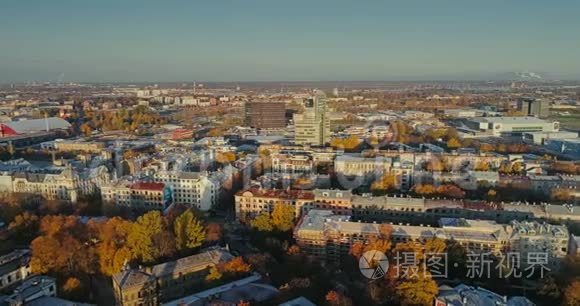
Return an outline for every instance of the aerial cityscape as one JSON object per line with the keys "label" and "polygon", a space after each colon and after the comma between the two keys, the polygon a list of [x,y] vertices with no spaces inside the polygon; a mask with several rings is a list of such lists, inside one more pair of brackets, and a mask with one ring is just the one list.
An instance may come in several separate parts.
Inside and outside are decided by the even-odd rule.
{"label": "aerial cityscape", "polygon": [[75,306],[98,305],[141,306],[315,306],[398,305],[405,306],[580,306],[580,76],[579,3],[568,1],[489,1],[485,3],[418,1],[412,5],[391,1],[364,3],[349,1],[141,1],[56,1],[6,1],[0,4],[0,226],[0,306]]}

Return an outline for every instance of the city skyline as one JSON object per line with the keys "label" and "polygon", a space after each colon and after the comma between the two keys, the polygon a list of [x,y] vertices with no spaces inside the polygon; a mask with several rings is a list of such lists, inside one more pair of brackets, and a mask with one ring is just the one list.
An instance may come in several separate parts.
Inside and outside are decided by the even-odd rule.
{"label": "city skyline", "polygon": [[155,3],[147,1],[115,3],[108,1],[95,3],[24,1],[0,3],[0,39],[5,42],[0,52],[0,83],[35,81],[96,82],[176,82],[198,80],[210,82],[229,81],[291,81],[410,80],[507,79],[512,72],[531,71],[544,75],[549,79],[580,79],[579,41],[573,38],[580,22],[575,15],[580,5],[571,1],[548,3],[540,1],[494,1],[469,5],[452,1],[436,4],[420,1],[409,4],[383,3],[358,4],[342,1],[275,3],[262,1],[218,3],[189,3],[185,2]]}

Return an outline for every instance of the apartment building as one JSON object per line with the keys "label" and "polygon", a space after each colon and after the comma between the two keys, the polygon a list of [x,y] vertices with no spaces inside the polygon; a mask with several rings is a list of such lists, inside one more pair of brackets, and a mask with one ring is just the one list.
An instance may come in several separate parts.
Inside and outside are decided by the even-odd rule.
{"label": "apartment building", "polygon": [[264,212],[272,212],[274,206],[280,204],[294,207],[296,217],[300,216],[303,206],[313,203],[315,197],[313,191],[274,189],[252,188],[238,192],[235,196],[235,204],[236,218],[239,220],[246,221]]}
{"label": "apartment building", "polygon": [[220,181],[217,176],[217,173],[213,174],[198,172],[172,171],[162,171],[155,172],[153,176],[153,182],[163,183],[167,187],[173,203],[191,205],[201,210],[206,211],[212,208],[217,202],[219,198],[221,185]]}
{"label": "apartment building", "polygon": [[446,219],[440,227],[420,226],[371,223],[353,221],[350,216],[337,215],[327,210],[310,210],[300,221],[294,231],[294,237],[302,250],[319,259],[335,261],[348,254],[351,245],[356,242],[366,243],[373,237],[381,236],[381,227],[387,226],[392,229],[391,239],[394,243],[412,241],[423,242],[428,239],[437,238],[446,240],[453,239],[469,250],[475,252],[487,252],[499,254],[506,248],[509,236],[504,226],[491,221],[480,221],[460,219]]}
{"label": "apartment building", "polygon": [[543,222],[531,221],[514,221],[510,222],[510,251],[519,253],[523,263],[527,262],[528,255],[532,253],[543,253],[547,254],[549,267],[554,268],[558,266],[561,258],[565,257],[568,253],[568,249],[570,241],[570,235],[566,226],[562,225],[554,225]]}
{"label": "apartment building", "polygon": [[169,203],[165,203],[164,196],[165,185],[162,183],[140,182],[134,183],[126,183],[122,182],[120,183],[107,185],[101,187],[101,197],[103,201],[111,203],[121,207],[126,207],[137,210],[164,210]]}
{"label": "apartment building", "polygon": [[273,173],[292,176],[297,175],[303,175],[312,174],[314,171],[314,164],[313,160],[309,155],[295,154],[273,154],[271,157],[271,169]]}

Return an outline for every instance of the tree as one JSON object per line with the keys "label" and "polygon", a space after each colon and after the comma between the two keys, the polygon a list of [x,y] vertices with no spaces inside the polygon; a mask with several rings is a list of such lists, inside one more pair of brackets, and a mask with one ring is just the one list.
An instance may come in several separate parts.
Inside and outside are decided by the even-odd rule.
{"label": "tree", "polygon": [[80,127],[80,131],[87,137],[92,135],[93,130],[89,123],[83,123]]}
{"label": "tree", "polygon": [[455,138],[452,138],[447,141],[447,147],[451,149],[455,149],[460,147],[461,145],[460,141],[459,140]]}
{"label": "tree", "polygon": [[293,228],[294,224],[295,208],[290,205],[282,204],[276,204],[273,209],[271,219],[272,217],[272,225],[278,230],[284,232],[291,230]]}
{"label": "tree", "polygon": [[425,253],[433,253],[437,254],[444,253],[447,247],[445,241],[441,239],[437,238],[430,238],[425,241]]}
{"label": "tree", "polygon": [[209,271],[209,274],[206,276],[206,280],[209,281],[213,281],[221,279],[223,275],[216,266],[212,266]]}
{"label": "tree", "polygon": [[568,306],[573,306],[580,305],[580,280],[574,280],[565,290],[563,296],[563,305]]}
{"label": "tree", "polygon": [[78,278],[74,277],[70,277],[68,278],[67,278],[62,287],[62,291],[65,297],[69,299],[75,300],[79,300],[83,298],[83,290],[81,282]]}
{"label": "tree", "polygon": [[97,252],[99,259],[101,273],[110,276],[121,271],[121,269],[125,263],[133,258],[131,251],[128,247],[127,238],[132,227],[132,223],[115,216],[103,224],[98,224],[96,229],[98,240],[100,241],[97,247]]}
{"label": "tree", "polygon": [[396,188],[396,179],[397,179],[396,175],[392,174],[384,174],[380,179],[373,182],[371,186],[371,190],[374,192],[385,192],[393,190]]}
{"label": "tree", "polygon": [[426,271],[419,271],[416,275],[416,277],[408,278],[403,280],[396,286],[395,291],[396,295],[402,306],[411,306],[420,305],[429,306],[433,304],[434,299],[438,293],[438,287],[436,282],[432,278],[430,274]]}
{"label": "tree", "polygon": [[251,226],[259,231],[270,232],[274,230],[274,228],[270,214],[266,212],[265,212],[256,216],[250,223]]}
{"label": "tree", "polygon": [[490,171],[491,166],[490,166],[489,162],[483,161],[479,161],[475,166],[474,170],[477,171]]}
{"label": "tree", "polygon": [[153,239],[156,235],[160,234],[163,230],[163,221],[159,211],[151,211],[139,217],[136,223],[133,223],[128,238],[128,244],[133,253],[133,257],[139,259],[144,262],[153,262],[159,255],[158,250],[154,244]]}
{"label": "tree", "polygon": [[196,248],[202,245],[205,240],[205,229],[201,223],[194,215],[193,211],[189,209],[176,218],[174,224],[174,228],[175,238],[177,250],[181,250],[190,249]]}
{"label": "tree", "polygon": [[236,159],[236,154],[233,152],[219,152],[216,157],[216,161],[222,164],[228,164],[235,161]]}
{"label": "tree", "polygon": [[446,171],[446,166],[445,162],[441,159],[437,157],[434,156],[428,161],[426,166],[426,170],[434,172]]}
{"label": "tree", "polygon": [[451,184],[447,184],[437,187],[437,194],[441,196],[455,198],[464,198],[466,193],[460,188],[458,186]]}
{"label": "tree", "polygon": [[333,290],[331,290],[326,294],[325,299],[327,301],[329,305],[334,306],[352,306],[353,304],[352,300],[343,294]]}
{"label": "tree", "polygon": [[16,216],[15,216],[14,220],[9,224],[8,229],[17,240],[24,242],[28,242],[32,240],[38,234],[39,224],[39,218],[35,215],[28,212],[25,212]]}
{"label": "tree", "polygon": [[223,234],[223,230],[222,226],[218,223],[212,223],[214,222],[207,224],[206,229],[206,241],[218,241],[222,239]]}
{"label": "tree", "polygon": [[251,266],[247,263],[246,263],[242,257],[239,256],[223,264],[221,272],[225,274],[227,273],[236,275],[243,274],[250,272]]}
{"label": "tree", "polygon": [[482,152],[490,152],[495,150],[495,149],[494,145],[486,143],[482,143],[480,146],[479,150]]}
{"label": "tree", "polygon": [[418,194],[419,195],[428,196],[432,196],[436,193],[436,189],[433,185],[429,184],[418,184],[413,187],[414,192]]}

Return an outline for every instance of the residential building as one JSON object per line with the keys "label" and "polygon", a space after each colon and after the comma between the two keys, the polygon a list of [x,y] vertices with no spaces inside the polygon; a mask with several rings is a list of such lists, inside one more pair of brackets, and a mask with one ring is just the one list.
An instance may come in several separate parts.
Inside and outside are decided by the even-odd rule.
{"label": "residential building", "polygon": [[536,305],[523,296],[506,297],[481,287],[472,287],[464,284],[460,284],[454,287],[446,285],[440,285],[438,295],[435,300],[435,306],[482,306],[486,305],[503,306],[534,306]]}
{"label": "residential building", "polygon": [[168,188],[168,192],[171,196],[171,202],[177,204],[182,204],[191,205],[201,210],[206,211],[211,209],[217,202],[219,198],[221,185],[216,173],[211,174],[206,172],[167,171],[162,170],[156,172],[153,176],[153,181],[162,183]]}
{"label": "residential building", "polygon": [[75,140],[77,141],[61,140],[57,140],[54,142],[55,150],[63,152],[80,152],[97,153],[101,153],[105,148],[105,144],[101,142],[95,142],[83,141]]}
{"label": "residential building", "polygon": [[278,102],[246,102],[245,107],[245,125],[261,129],[284,128],[286,127],[285,109],[285,104]]}
{"label": "residential building", "polygon": [[[32,303],[48,298],[54,298],[57,294],[56,280],[54,278],[46,276],[35,276],[28,279],[15,289],[12,294],[7,297],[3,302],[9,306],[20,306],[33,304],[40,305],[48,305],[46,304],[40,304]],[[61,305],[68,305],[66,304],[58,304]]]}
{"label": "residential building", "polygon": [[266,212],[272,212],[276,204],[277,205],[288,205],[294,207],[296,217],[300,216],[303,206],[309,204],[313,203],[315,197],[313,191],[274,189],[251,188],[238,192],[235,196],[235,205],[236,217],[238,220],[247,221],[260,214]]}
{"label": "residential building", "polygon": [[115,296],[118,304],[124,306],[133,306],[144,305],[142,306],[157,305],[164,301],[169,301],[183,297],[193,288],[202,286],[211,267],[234,258],[226,249],[213,248],[197,254],[149,267],[137,269],[126,268],[112,277]]}
{"label": "residential building", "polygon": [[163,210],[171,203],[165,203],[164,195],[165,185],[162,183],[142,182],[132,183],[133,184],[121,182],[122,183],[111,184],[101,187],[101,197],[104,202],[112,203],[120,207],[126,207],[137,210]]}
{"label": "residential building", "polygon": [[322,146],[330,142],[330,119],[327,113],[328,112],[325,94],[321,91],[317,91],[314,96],[307,98],[304,102],[304,112],[300,114],[294,114],[293,118],[295,131],[295,143],[300,145],[307,144],[318,146]]}
{"label": "residential building", "polygon": [[490,252],[498,255],[506,248],[509,236],[504,226],[488,221],[480,221],[460,219],[446,219],[439,227],[385,224],[352,221],[350,216],[337,215],[327,210],[310,210],[308,214],[304,215],[295,228],[294,235],[298,245],[307,253],[319,259],[335,261],[348,254],[351,245],[355,242],[367,242],[373,237],[380,236],[383,226],[392,229],[391,238],[395,243],[399,242],[414,241],[423,242],[430,238],[451,239],[456,241],[467,249],[474,252]]}
{"label": "residential building", "polygon": [[560,260],[568,254],[570,235],[565,225],[554,225],[543,222],[531,221],[512,221],[510,224],[510,251],[519,253],[524,267],[527,262],[529,253],[541,253],[547,255],[548,261],[547,266],[552,269],[558,267]]}
{"label": "residential building", "polygon": [[0,256],[0,290],[12,286],[21,282],[25,279],[32,274],[30,263],[30,256],[31,258],[30,250],[26,249],[18,249],[20,250],[15,250],[7,254]]}
{"label": "residential building", "polygon": [[313,159],[309,155],[287,154],[273,154],[271,157],[271,168],[272,172],[279,174],[288,175],[303,175],[310,174],[314,172],[314,166]]}
{"label": "residential building", "polygon": [[221,306],[238,306],[241,302],[252,303],[262,303],[278,295],[279,291],[277,288],[261,282],[263,277],[255,272],[253,275],[206,290],[172,301],[166,303],[162,303],[162,306],[206,306],[219,304]]}

